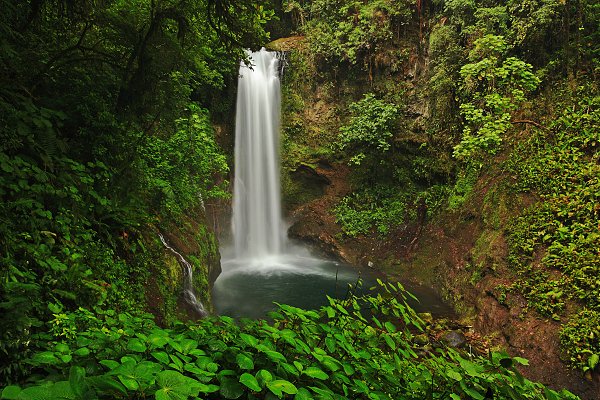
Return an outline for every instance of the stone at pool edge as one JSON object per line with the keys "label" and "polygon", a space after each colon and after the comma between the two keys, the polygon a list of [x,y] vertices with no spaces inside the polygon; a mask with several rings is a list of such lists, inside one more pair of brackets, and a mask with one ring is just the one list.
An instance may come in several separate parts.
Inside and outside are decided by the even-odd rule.
{"label": "stone at pool edge", "polygon": [[441,337],[441,341],[447,345],[454,348],[459,348],[465,345],[467,341],[465,335],[459,331],[454,330],[446,333]]}

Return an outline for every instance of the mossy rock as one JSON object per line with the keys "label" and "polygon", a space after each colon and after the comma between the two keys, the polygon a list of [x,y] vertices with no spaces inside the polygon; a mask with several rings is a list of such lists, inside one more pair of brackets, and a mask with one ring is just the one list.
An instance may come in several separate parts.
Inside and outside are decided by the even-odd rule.
{"label": "mossy rock", "polygon": [[300,48],[305,45],[305,40],[304,36],[290,36],[292,37],[280,38],[275,40],[265,45],[265,49],[273,51],[281,51],[285,52],[296,49]]}

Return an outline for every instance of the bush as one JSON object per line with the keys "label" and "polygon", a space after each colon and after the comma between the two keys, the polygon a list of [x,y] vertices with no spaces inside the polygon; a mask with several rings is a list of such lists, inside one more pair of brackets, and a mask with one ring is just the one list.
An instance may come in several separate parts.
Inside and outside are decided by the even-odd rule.
{"label": "bush", "polygon": [[194,207],[206,199],[229,196],[226,190],[227,181],[214,186],[215,177],[224,174],[228,171],[228,166],[224,155],[215,140],[214,131],[207,111],[191,103],[188,107],[188,116],[176,120],[176,129],[174,133],[163,136],[158,135],[146,137],[142,152],[142,161],[145,168],[139,168],[145,182],[145,191],[156,211],[163,211],[174,214],[180,214],[184,209]]}
{"label": "bush", "polygon": [[567,359],[570,364],[580,369],[584,372],[598,370],[600,351],[600,312],[586,309],[573,316],[561,331],[560,336],[561,344],[566,354]]}
{"label": "bush", "polygon": [[551,399],[577,399],[566,390],[559,393],[524,379],[516,369],[517,364],[526,365],[528,360],[517,357],[511,358],[504,353],[492,353],[485,357],[465,354],[443,347],[418,345],[414,335],[424,332],[424,324],[406,302],[408,295],[400,285],[381,284],[380,293],[358,297],[351,293],[346,300],[329,299],[329,304],[316,312],[283,305],[270,315],[274,322],[248,321],[238,324],[231,318],[221,317],[200,321],[195,325],[180,325],[173,329],[159,329],[148,315],[115,314],[112,310],[95,316],[84,313],[65,315],[72,325],[86,320],[88,327],[67,340],[47,334],[44,348],[27,361],[37,369],[28,387],[8,386],[2,392],[1,399],[33,399],[42,394],[55,398],[135,398],[152,396],[156,399],[186,399],[200,396],[207,399],[238,399],[281,398],[294,395],[296,399],[324,398],[329,399],[367,398],[372,399],[474,398]]}
{"label": "bush", "polygon": [[[506,163],[506,169],[517,177],[513,189],[519,192],[531,191],[541,196],[541,201],[513,220],[509,230],[510,265],[520,275],[513,289],[523,293],[532,307],[544,315],[560,320],[562,311],[567,301],[573,301],[595,313],[600,312],[600,253],[600,236],[598,232],[600,180],[598,157],[600,114],[598,107],[599,98],[582,95],[577,106],[566,109],[553,124],[551,131],[536,130],[527,140],[519,144]],[[576,356],[583,354],[598,354],[598,341],[581,341],[571,326],[561,337],[561,343],[569,355],[569,360],[581,368],[585,368],[585,359]],[[542,269],[533,267],[532,263],[536,258],[541,260]],[[575,324],[579,317],[568,324]],[[585,333],[590,330],[581,326]]]}
{"label": "bush", "polygon": [[397,187],[378,185],[377,186],[356,192],[343,198],[333,211],[336,218],[336,222],[341,225],[343,233],[348,236],[354,237],[367,234],[374,231],[381,235],[386,235],[393,229],[404,223],[415,220],[417,216],[417,205],[423,202],[426,207],[427,218],[431,217],[445,205],[448,190],[446,186],[440,185],[435,185],[419,192],[413,189],[400,191]]}

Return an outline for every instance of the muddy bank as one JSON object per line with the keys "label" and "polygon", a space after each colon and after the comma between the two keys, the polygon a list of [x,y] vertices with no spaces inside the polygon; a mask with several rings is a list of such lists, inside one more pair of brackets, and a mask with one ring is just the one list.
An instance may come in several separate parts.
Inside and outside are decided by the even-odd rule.
{"label": "muddy bank", "polygon": [[528,310],[526,300],[515,294],[499,292],[498,286],[511,284],[511,273],[506,262],[508,251],[504,229],[507,220],[518,211],[535,200],[527,196],[509,199],[499,188],[497,176],[481,179],[472,197],[456,212],[446,211],[431,221],[401,225],[384,238],[366,237],[348,238],[343,235],[330,210],[342,197],[350,192],[348,166],[341,164],[335,164],[327,168],[316,167],[313,172],[329,182],[324,188],[323,195],[291,211],[292,224],[288,235],[312,245],[323,253],[362,267],[371,266],[394,280],[413,282],[431,287],[443,296],[455,309],[460,316],[462,326],[473,326],[474,334],[482,336],[491,348],[504,348],[512,355],[529,359],[530,365],[521,369],[524,375],[554,388],[566,388],[586,399],[600,399],[600,378],[597,374],[585,377],[569,368],[561,359],[559,344],[560,324],[537,315],[534,311]]}

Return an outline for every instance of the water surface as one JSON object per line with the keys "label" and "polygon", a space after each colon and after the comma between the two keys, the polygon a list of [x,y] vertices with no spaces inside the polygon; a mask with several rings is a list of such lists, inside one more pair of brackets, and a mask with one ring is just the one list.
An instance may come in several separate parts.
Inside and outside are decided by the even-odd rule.
{"label": "water surface", "polygon": [[[349,265],[313,256],[307,250],[297,247],[287,254],[265,257],[258,259],[237,259],[229,256],[227,248],[223,251],[222,272],[213,287],[213,301],[217,314],[230,316],[236,318],[265,318],[269,311],[273,311],[276,307],[275,303],[287,304],[305,309],[317,309],[328,303],[326,296],[345,299],[349,284],[356,284],[360,276],[363,281],[362,293],[366,293],[370,287],[376,286],[376,276],[368,270],[360,272]],[[419,299],[418,303],[410,300],[409,304],[419,312],[430,312],[436,316],[452,316],[452,311],[431,288],[415,285],[405,284],[405,288],[413,293]]]}

